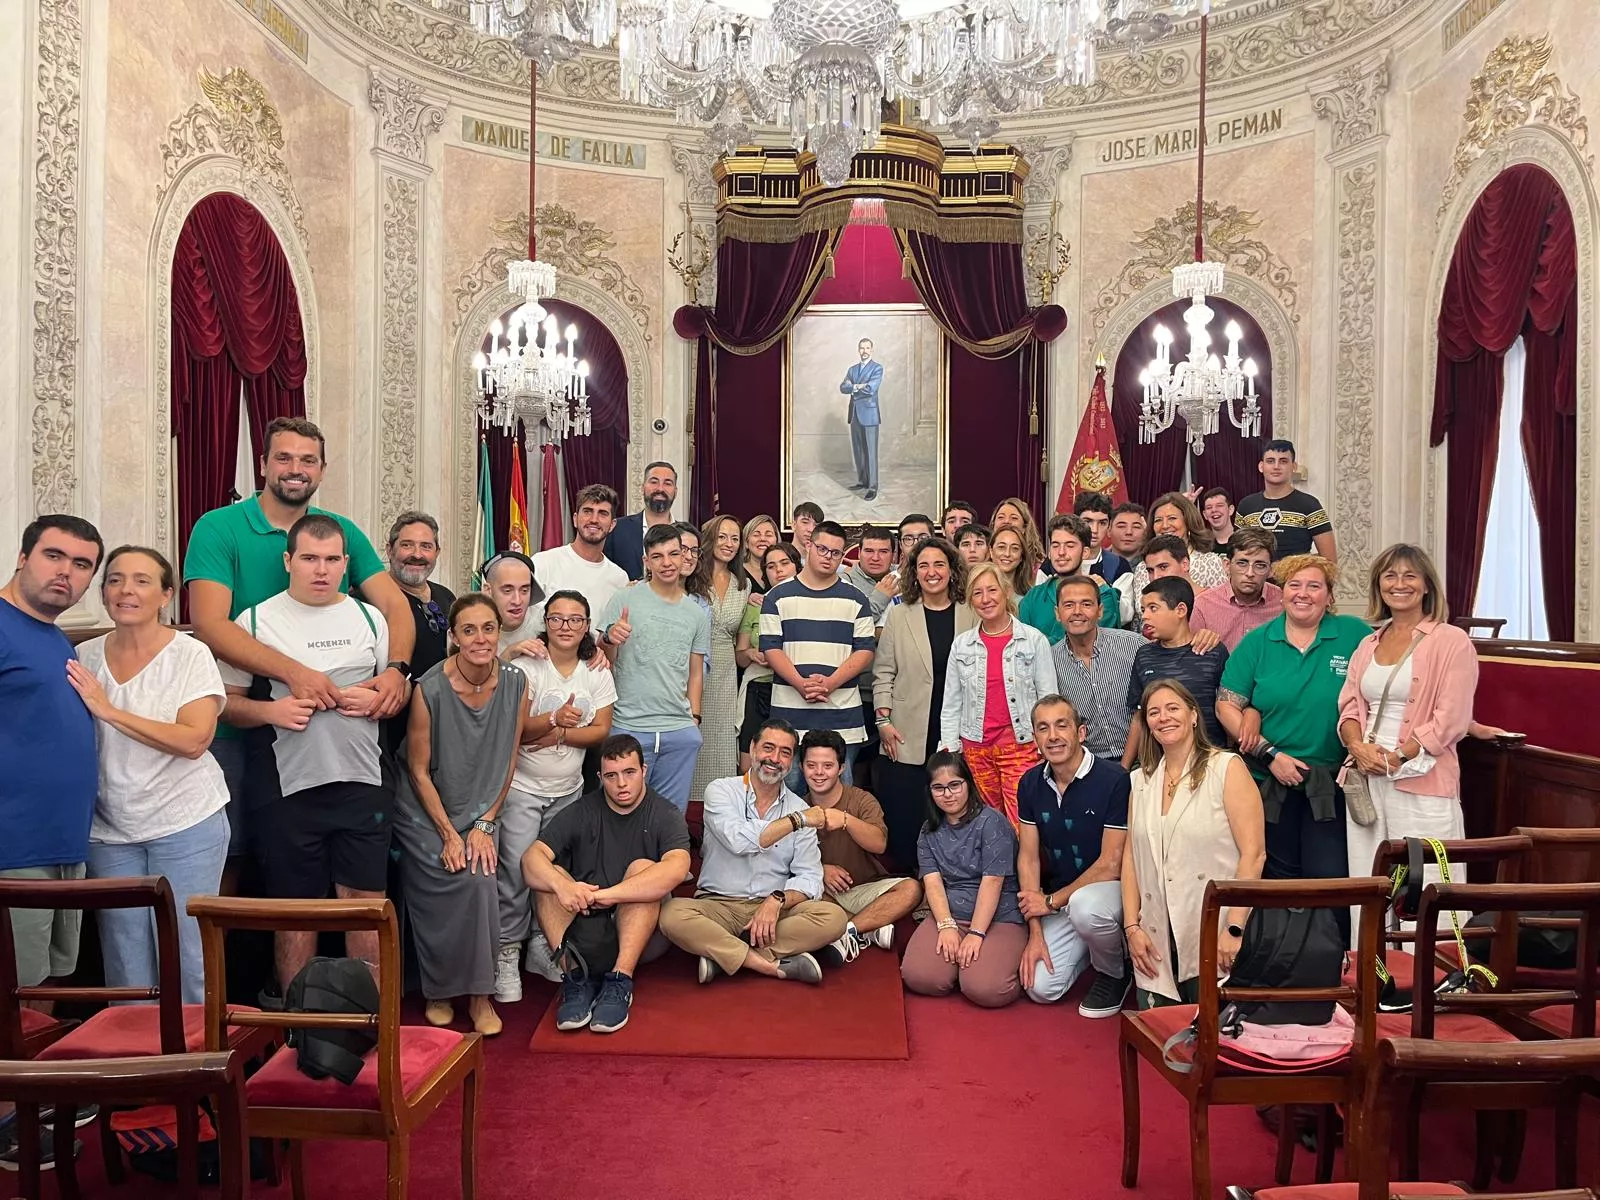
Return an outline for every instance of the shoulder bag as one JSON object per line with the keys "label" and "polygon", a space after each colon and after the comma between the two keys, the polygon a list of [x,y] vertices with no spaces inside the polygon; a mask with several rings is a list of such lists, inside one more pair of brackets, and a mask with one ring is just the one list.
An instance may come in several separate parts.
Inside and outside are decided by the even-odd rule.
{"label": "shoulder bag", "polygon": [[[1357,824],[1365,827],[1373,825],[1377,818],[1376,806],[1371,794],[1370,780],[1356,765],[1352,756],[1347,756],[1340,776],[1348,813]],[[1380,719],[1397,672],[1407,661],[1425,634],[1419,631],[1399,659],[1388,672],[1379,700],[1370,713],[1363,737],[1364,742],[1370,741]]]}

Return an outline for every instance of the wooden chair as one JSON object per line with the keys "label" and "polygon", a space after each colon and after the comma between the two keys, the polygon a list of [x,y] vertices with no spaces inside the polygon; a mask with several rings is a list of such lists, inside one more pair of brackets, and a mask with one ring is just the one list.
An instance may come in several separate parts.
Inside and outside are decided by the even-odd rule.
{"label": "wooden chair", "polygon": [[[390,900],[270,900],[195,896],[188,909],[200,922],[207,986],[205,1023],[207,1046],[220,1046],[230,1028],[376,1028],[378,1041],[354,1084],[345,1085],[332,1078],[312,1079],[299,1070],[294,1049],[281,1048],[246,1082],[247,1122],[250,1135],[290,1143],[290,1167],[294,1200],[306,1200],[302,1143],[316,1139],[380,1140],[387,1145],[387,1200],[403,1200],[407,1193],[411,1135],[458,1086],[462,1093],[461,1200],[474,1200],[478,1101],[484,1062],[481,1036],[426,1026],[401,1025],[401,963],[395,910]],[[225,934],[232,929],[322,932],[374,931],[378,934],[380,1007],[376,1017],[363,1014],[267,1013],[226,1004]]]}
{"label": "wooden chair", "polygon": [[[1594,972],[1575,973],[1572,987],[1527,989],[1520,987],[1515,959],[1519,915],[1532,911],[1571,910],[1579,913],[1579,954],[1593,957],[1600,946],[1595,920],[1600,917],[1600,884],[1496,884],[1430,884],[1424,893],[1417,925],[1417,961],[1434,961],[1440,912],[1497,913],[1490,960],[1499,981],[1493,991],[1437,993],[1431,988],[1417,990],[1411,1014],[1379,1014],[1378,1027],[1383,1037],[1407,1037],[1486,1045],[1519,1041],[1507,1018],[1525,1018],[1529,1012],[1560,1005],[1570,1009],[1574,1028],[1594,1030]],[[1488,1187],[1497,1142],[1495,1121],[1487,1114],[1507,1114],[1549,1102],[1546,1083],[1424,1082],[1414,1081],[1397,1134],[1401,1140],[1402,1173],[1417,1178],[1420,1123],[1422,1107],[1467,1109],[1479,1114],[1476,1187]],[[1558,1124],[1556,1144],[1556,1182],[1563,1187],[1574,1187],[1577,1177],[1576,1115],[1570,1128]],[[1521,1122],[1499,1122],[1505,1131],[1501,1180],[1514,1180],[1521,1149]]]}
{"label": "wooden chair", "polygon": [[[0,1058],[59,1062],[129,1058],[199,1052],[205,1045],[204,1006],[182,1004],[176,909],[169,882],[163,877],[84,880],[0,880]],[[157,986],[153,987],[18,986],[10,912],[12,908],[100,910],[122,908],[149,908],[156,924]],[[101,1009],[84,1021],[47,1029],[23,1005],[28,1000],[103,1003],[150,1000],[156,1003],[125,1003]],[[178,1108],[180,1196],[196,1195],[198,1124],[193,1106]],[[222,1049],[239,1050],[246,1060],[264,1054],[276,1036],[269,1030],[245,1030]],[[99,1125],[108,1178],[119,1183],[123,1177],[122,1154],[106,1118]],[[56,1171],[65,1189],[75,1169],[70,1155],[62,1155]],[[37,1139],[20,1141],[24,1172],[29,1156],[36,1158]]]}
{"label": "wooden chair", "polygon": [[[1459,1185],[1391,1181],[1390,1142],[1398,1107],[1405,1103],[1414,1084],[1538,1087],[1557,1104],[1557,1124],[1576,1126],[1578,1106],[1576,1080],[1600,1071],[1600,1038],[1559,1043],[1515,1043],[1491,1045],[1405,1038],[1385,1039],[1379,1045],[1374,1069],[1370,1072],[1362,1106],[1365,1112],[1358,1182],[1267,1188],[1253,1191],[1238,1187],[1228,1188],[1228,1200],[1418,1200],[1422,1197],[1471,1195]],[[1482,1200],[1600,1200],[1600,1195],[1587,1187],[1552,1191],[1500,1193]]]}
{"label": "wooden chair", "polygon": [[[1139,1058],[1144,1058],[1168,1084],[1180,1091],[1188,1104],[1193,1198],[1210,1199],[1209,1107],[1217,1104],[1345,1106],[1351,1117],[1346,1134],[1347,1164],[1353,1155],[1365,1066],[1374,1052],[1377,978],[1373,965],[1388,887],[1382,878],[1209,882],[1202,907],[1198,1005],[1176,1005],[1120,1014],[1119,1044],[1124,1116],[1123,1187],[1137,1187],[1139,1155]],[[1218,984],[1217,947],[1221,911],[1230,907],[1262,908],[1359,908],[1358,970],[1353,985],[1310,989],[1246,989]],[[1313,1073],[1270,1075],[1233,1071],[1218,1065],[1219,1013],[1224,1003],[1268,1000],[1329,1001],[1351,1004],[1356,1028],[1350,1055],[1336,1066]],[[1165,1063],[1163,1045],[1198,1016],[1198,1039],[1192,1049],[1192,1072],[1175,1071]],[[1276,1174],[1285,1182],[1287,1167],[1281,1142]],[[1326,1155],[1331,1138],[1322,1140]]]}
{"label": "wooden chair", "polygon": [[[0,1061],[0,1097],[17,1102],[19,1146],[38,1145],[40,1105],[54,1105],[56,1116],[54,1131],[57,1147],[71,1147],[74,1138],[73,1115],[79,1102],[91,1101],[122,1106],[171,1103],[176,1111],[193,1113],[201,1102],[208,1102],[216,1118],[221,1200],[242,1200],[249,1195],[248,1141],[244,1123],[243,1056],[236,1052],[41,1061]],[[58,1155],[57,1178],[62,1200],[75,1200],[79,1193],[70,1153]],[[40,1171],[38,1161],[23,1158],[19,1180],[23,1200],[35,1200],[40,1194]]]}

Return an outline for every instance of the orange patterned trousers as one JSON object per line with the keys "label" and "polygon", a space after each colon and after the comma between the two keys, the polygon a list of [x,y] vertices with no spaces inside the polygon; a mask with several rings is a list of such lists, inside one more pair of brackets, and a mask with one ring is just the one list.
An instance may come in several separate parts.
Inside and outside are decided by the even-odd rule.
{"label": "orange patterned trousers", "polygon": [[1003,812],[1016,831],[1019,827],[1017,791],[1021,777],[1041,760],[1038,751],[1033,742],[1017,743],[1008,737],[991,746],[963,740],[962,751],[976,782],[983,801],[988,805]]}

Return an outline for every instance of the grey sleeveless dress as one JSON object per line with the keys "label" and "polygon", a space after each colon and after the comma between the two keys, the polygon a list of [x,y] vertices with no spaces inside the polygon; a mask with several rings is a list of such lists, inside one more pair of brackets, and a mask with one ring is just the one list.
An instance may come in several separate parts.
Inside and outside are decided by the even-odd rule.
{"label": "grey sleeveless dress", "polygon": [[[446,871],[440,860],[444,842],[416,796],[408,771],[400,771],[394,835],[401,852],[403,895],[414,934],[424,995],[429,1001],[492,993],[499,936],[497,874]],[[417,682],[431,717],[430,775],[452,826],[462,834],[495,803],[507,779],[518,742],[519,714],[525,702],[527,679],[521,670],[502,664],[493,698],[480,710],[471,707],[455,694],[440,662]]]}

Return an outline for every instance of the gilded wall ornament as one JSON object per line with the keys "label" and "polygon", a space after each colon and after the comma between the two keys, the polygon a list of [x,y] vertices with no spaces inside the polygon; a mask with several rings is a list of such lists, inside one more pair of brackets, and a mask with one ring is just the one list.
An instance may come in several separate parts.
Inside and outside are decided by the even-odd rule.
{"label": "gilded wall ornament", "polygon": [[78,294],[82,232],[79,209],[80,196],[83,21],[80,0],[38,0],[32,187],[31,330],[31,477],[33,504],[38,512],[63,512],[76,510],[76,428],[79,383],[80,317]]}
{"label": "gilded wall ornament", "polygon": [[1500,42],[1486,59],[1482,70],[1471,80],[1463,116],[1464,127],[1454,153],[1450,177],[1445,186],[1436,219],[1441,221],[1469,168],[1484,152],[1503,143],[1510,131],[1529,125],[1547,125],[1563,134],[1593,170],[1593,156],[1583,154],[1587,147],[1588,129],[1579,97],[1562,83],[1561,79],[1547,68],[1552,52],[1549,36],[1526,38],[1513,35]]}
{"label": "gilded wall ornament", "polygon": [[379,487],[381,527],[386,527],[400,512],[416,504],[416,460],[420,378],[421,208],[422,181],[397,172],[385,172],[382,177],[381,228],[381,268],[384,302],[381,341],[380,441],[383,466]]}
{"label": "gilded wall ornament", "polygon": [[205,154],[219,154],[238,160],[246,184],[269,189],[289,214],[300,240],[307,240],[303,222],[303,210],[283,156],[284,134],[279,113],[263,84],[242,67],[234,67],[216,77],[202,67],[198,81],[207,101],[195,104],[169,125],[162,145],[163,181],[157,188],[157,201],[163,199],[181,169],[191,160]]}
{"label": "gilded wall ornament", "polygon": [[1379,161],[1375,154],[1339,170],[1336,177],[1337,231],[1335,244],[1338,312],[1334,389],[1334,428],[1335,460],[1332,503],[1335,524],[1339,532],[1341,562],[1354,569],[1346,571],[1344,593],[1357,597],[1374,549],[1373,462],[1378,379],[1377,314]]}

